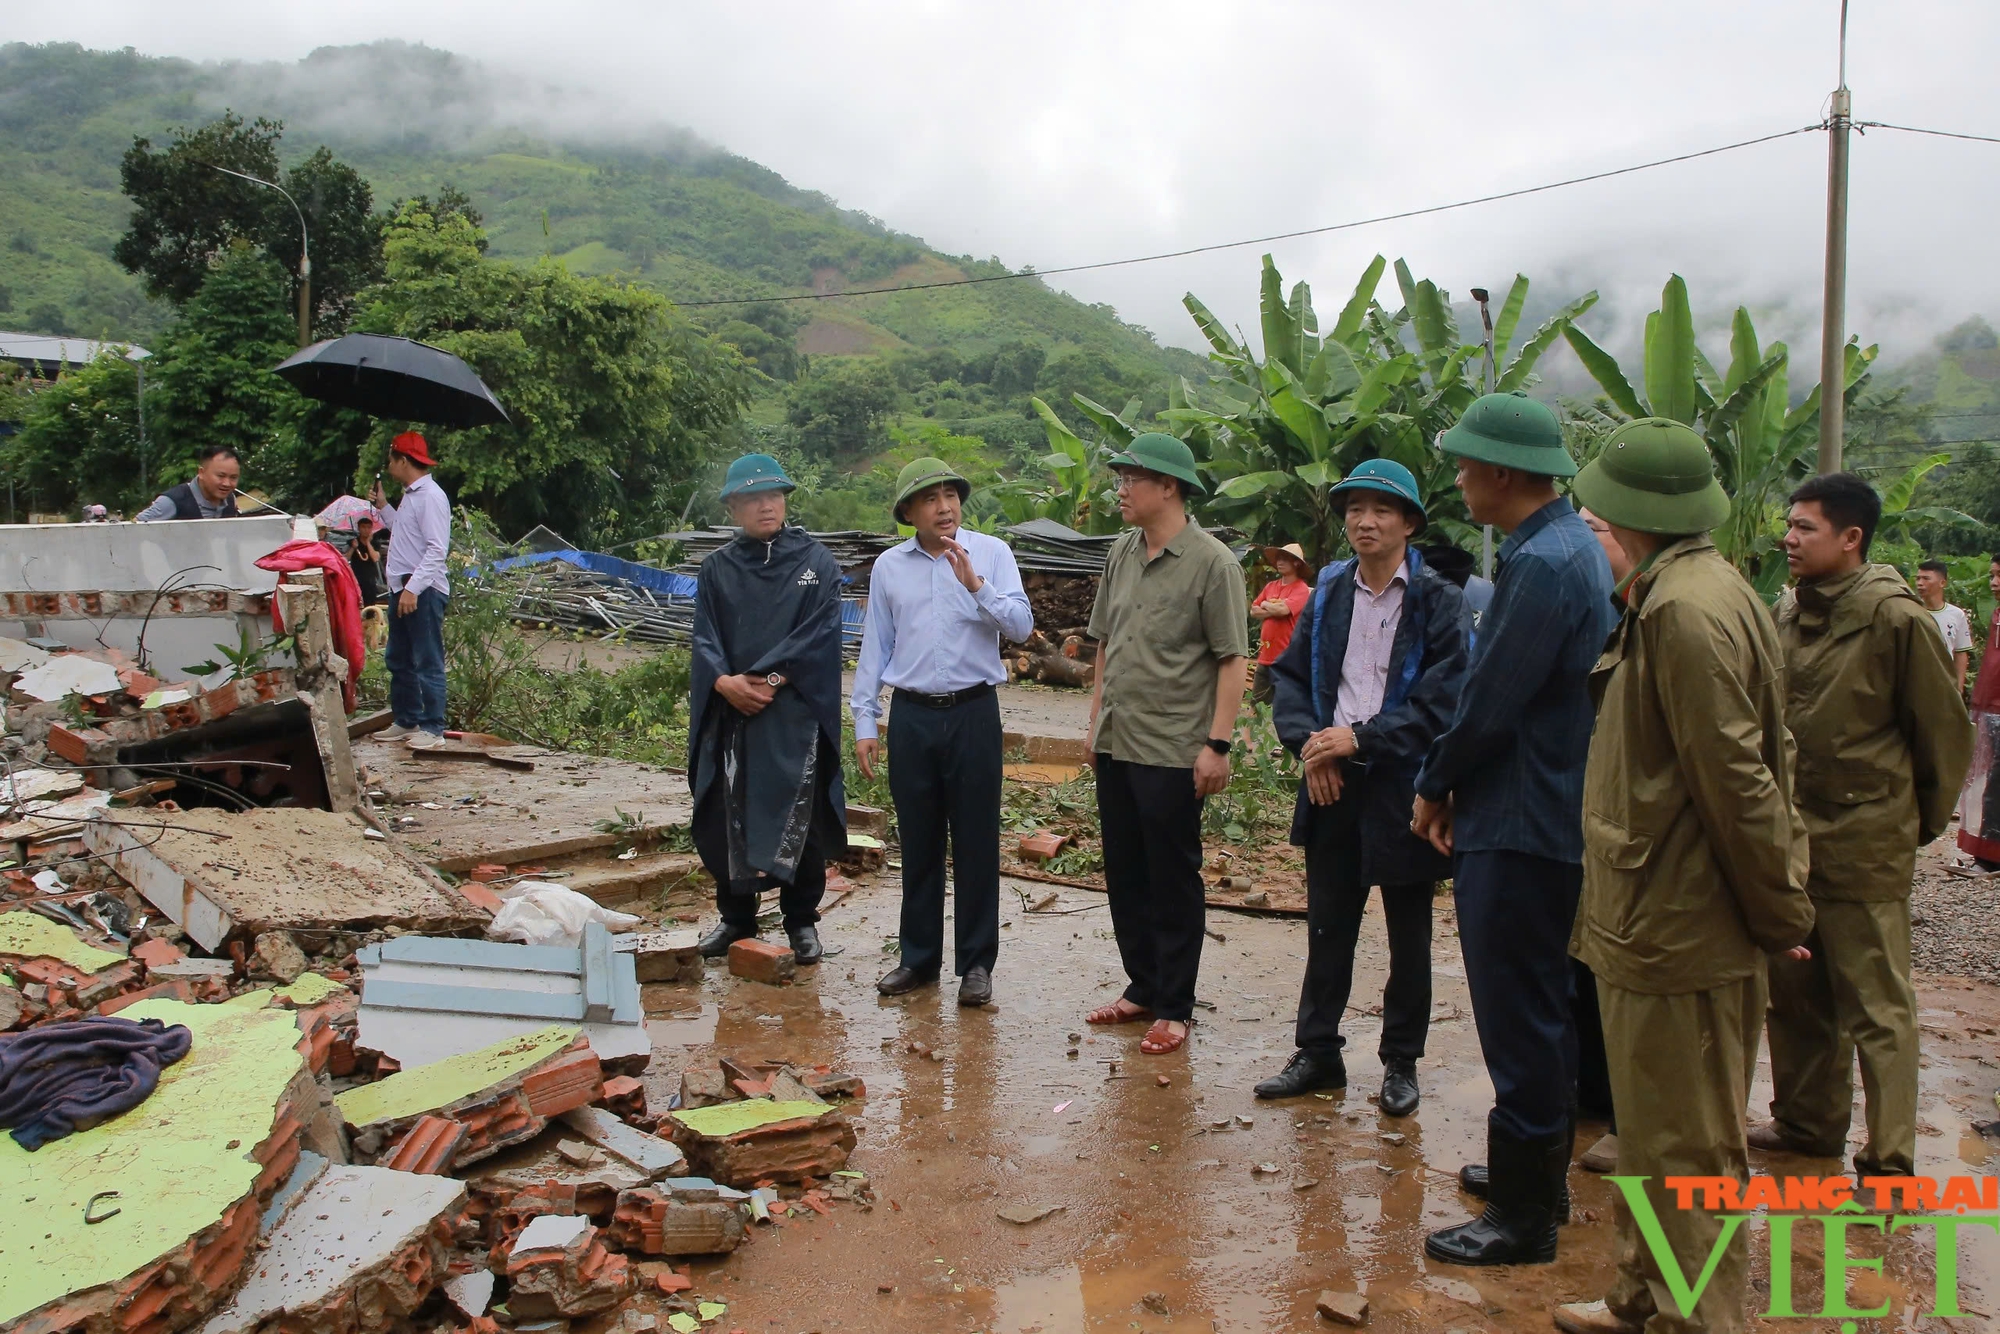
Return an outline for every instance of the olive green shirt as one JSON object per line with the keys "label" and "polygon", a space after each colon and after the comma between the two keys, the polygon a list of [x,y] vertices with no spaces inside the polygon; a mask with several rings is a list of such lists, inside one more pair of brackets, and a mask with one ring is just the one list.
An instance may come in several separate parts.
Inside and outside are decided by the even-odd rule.
{"label": "olive green shirt", "polygon": [[1129,763],[1190,769],[1209,735],[1215,712],[1218,665],[1224,659],[1249,655],[1247,601],[1242,571],[1230,549],[1192,521],[1149,561],[1143,530],[1124,532],[1110,549],[1093,608],[1088,633],[1101,644],[1104,657],[1100,707],[1093,749]]}

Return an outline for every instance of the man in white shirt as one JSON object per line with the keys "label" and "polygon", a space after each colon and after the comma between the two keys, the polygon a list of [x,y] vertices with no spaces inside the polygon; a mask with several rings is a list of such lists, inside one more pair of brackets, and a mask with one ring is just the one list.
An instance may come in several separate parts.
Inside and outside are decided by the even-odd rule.
{"label": "man in white shirt", "polygon": [[377,507],[377,518],[392,534],[384,568],[391,603],[385,663],[390,673],[390,698],[395,724],[381,734],[387,739],[402,739],[415,750],[441,745],[445,725],[446,675],[442,629],[449,591],[446,561],[450,539],[450,500],[430,475],[435,464],[423,435],[407,431],[393,439],[386,471],[403,487],[399,505],[387,507],[379,480],[371,490],[370,499]]}
{"label": "man in white shirt", "polygon": [[940,459],[922,458],[907,465],[899,475],[894,517],[917,535],[878,557],[871,572],[867,616],[851,700],[859,768],[870,779],[883,750],[878,734],[883,684],[895,691],[888,745],[895,758],[889,777],[901,837],[903,880],[899,965],[876,984],[884,995],[899,995],[936,982],[941,971],[947,834],[950,842],[956,908],[954,954],[961,1006],[990,1003],[999,939],[999,825],[1002,787],[1002,730],[995,686],[1006,679],[999,652],[1001,636],[1024,642],[1033,631],[1033,618],[1011,549],[999,539],[958,526],[970,484]]}
{"label": "man in white shirt", "polygon": [[1958,688],[1962,694],[1964,690],[1973,640],[1966,611],[1945,601],[1948,582],[1948,569],[1942,560],[1930,559],[1919,564],[1915,588],[1946,642],[1947,650],[1953,657]]}

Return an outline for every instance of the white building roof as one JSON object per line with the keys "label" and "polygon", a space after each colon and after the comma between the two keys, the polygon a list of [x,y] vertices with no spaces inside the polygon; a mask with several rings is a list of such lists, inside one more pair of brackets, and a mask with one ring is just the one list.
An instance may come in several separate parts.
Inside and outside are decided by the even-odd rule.
{"label": "white building roof", "polygon": [[145,348],[134,345],[70,337],[40,335],[0,331],[0,359],[18,364],[44,375],[52,375],[65,366],[75,367],[89,364],[108,350],[121,349],[125,359],[136,361],[150,357],[151,353]]}

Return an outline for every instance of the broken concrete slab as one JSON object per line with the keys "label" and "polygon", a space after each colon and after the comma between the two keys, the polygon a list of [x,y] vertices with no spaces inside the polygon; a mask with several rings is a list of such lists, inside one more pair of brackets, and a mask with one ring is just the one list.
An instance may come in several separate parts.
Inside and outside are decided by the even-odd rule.
{"label": "broken concrete slab", "polygon": [[857,1140],[852,1126],[842,1112],[823,1104],[804,1102],[777,1103],[767,1099],[751,1099],[672,1113],[666,1123],[694,1172],[729,1185],[744,1187],[766,1179],[791,1183],[842,1169]]}
{"label": "broken concrete slab", "polygon": [[0,842],[52,839],[71,835],[83,828],[86,821],[110,807],[110,792],[92,789],[54,802],[30,802],[15,818],[0,824]]}
{"label": "broken concrete slab", "polygon": [[280,1315],[288,1328],[382,1329],[414,1312],[447,1273],[453,1228],[449,1218],[466,1203],[465,1184],[448,1177],[412,1174],[371,1167],[331,1167],[272,1235],[235,1300],[208,1320],[199,1334],[252,1334]]}
{"label": "broken concrete slab", "polygon": [[699,858],[689,854],[667,853],[636,857],[607,867],[578,871],[563,882],[566,886],[604,906],[617,906],[657,894],[702,871]]}
{"label": "broken concrete slab", "polygon": [[19,959],[50,959],[83,973],[99,973],[127,961],[124,956],[88,944],[69,928],[33,912],[17,910],[0,913],[0,958]]}
{"label": "broken concrete slab", "polygon": [[64,653],[49,657],[45,662],[19,674],[12,685],[16,697],[26,702],[58,702],[72,695],[101,696],[120,692],[121,686],[116,669],[106,662],[78,653]]}
{"label": "broken concrete slab", "polygon": [[54,802],[79,794],[84,786],[84,774],[75,771],[34,768],[24,768],[0,775],[0,813],[33,802]]}
{"label": "broken concrete slab", "polygon": [[217,951],[230,936],[252,936],[274,930],[338,927],[361,930],[392,925],[406,930],[448,932],[482,927],[488,919],[433,874],[386,843],[368,841],[358,816],[304,808],[264,808],[235,812],[204,808],[178,812],[168,828],[152,813],[111,811],[85,827],[86,847],[109,858],[121,875],[206,950]]}
{"label": "broken concrete slab", "polygon": [[478,1269],[447,1280],[443,1286],[448,1301],[468,1319],[475,1319],[485,1314],[491,1303],[497,1277],[488,1269]]}
{"label": "broken concrete slab", "polygon": [[454,1148],[451,1167],[462,1167],[540,1133],[550,1117],[589,1103],[602,1089],[596,1056],[585,1046],[574,1046],[577,1029],[558,1025],[429,1064],[416,1066],[340,1094],[334,1101],[351,1129],[355,1156],[365,1162],[396,1153],[421,1118],[435,1116],[463,1125],[467,1133]]}
{"label": "broken concrete slab", "polygon": [[586,1141],[630,1165],[650,1181],[687,1171],[686,1156],[674,1143],[634,1128],[610,1113],[596,1107],[579,1107],[563,1114],[562,1122]]}
{"label": "broken concrete slab", "polygon": [[405,936],[363,949],[357,956],[364,982],[359,1033],[360,1046],[389,1055],[407,1069],[471,1051],[560,1022],[580,1027],[599,1058],[617,1068],[642,1068],[651,1055],[632,956],[614,953],[603,926],[588,924],[582,949]]}
{"label": "broken concrete slab", "polygon": [[694,928],[673,931],[617,934],[612,939],[614,951],[634,956],[636,977],[640,984],[697,980],[702,976],[703,966],[698,947],[700,932]]}
{"label": "broken concrete slab", "polygon": [[[261,1214],[298,1163],[302,1108],[313,1083],[297,1049],[299,1033],[290,1013],[247,1006],[197,1005],[153,999],[126,1008],[125,1017],[186,1025],[195,1035],[189,1055],[164,1071],[154,1095],[126,1114],[50,1144],[30,1156],[9,1138],[0,1138],[0,1256],[0,1326],[35,1334],[76,1328],[148,1331],[181,1328],[205,1315],[232,1293],[256,1241]],[[107,1187],[121,1191],[117,1214],[95,1225],[83,1222],[89,1197]]]}

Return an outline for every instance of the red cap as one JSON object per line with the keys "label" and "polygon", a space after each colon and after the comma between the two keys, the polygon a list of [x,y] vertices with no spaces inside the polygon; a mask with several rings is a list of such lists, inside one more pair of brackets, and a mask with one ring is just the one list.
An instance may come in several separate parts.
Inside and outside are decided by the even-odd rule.
{"label": "red cap", "polygon": [[428,468],[437,466],[429,453],[426,439],[418,432],[405,432],[396,436],[390,444],[393,452],[402,454],[419,465]]}

